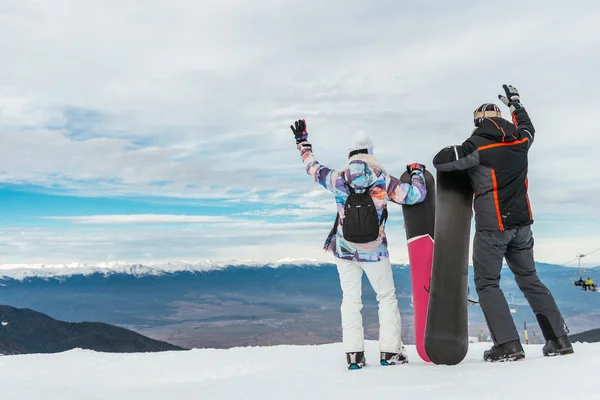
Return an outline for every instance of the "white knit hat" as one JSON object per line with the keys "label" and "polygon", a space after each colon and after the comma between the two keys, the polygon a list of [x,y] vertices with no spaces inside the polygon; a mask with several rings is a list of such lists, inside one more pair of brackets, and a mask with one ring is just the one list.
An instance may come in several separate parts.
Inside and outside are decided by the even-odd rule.
{"label": "white knit hat", "polygon": [[367,150],[369,155],[373,155],[373,144],[369,137],[368,133],[363,132],[359,132],[353,138],[350,145],[349,152],[352,152],[358,150]]}

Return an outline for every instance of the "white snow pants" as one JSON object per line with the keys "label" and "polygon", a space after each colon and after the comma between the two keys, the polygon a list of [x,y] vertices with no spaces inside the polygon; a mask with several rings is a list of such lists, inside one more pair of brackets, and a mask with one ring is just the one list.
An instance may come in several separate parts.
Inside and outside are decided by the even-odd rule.
{"label": "white snow pants", "polygon": [[376,298],[379,304],[379,346],[381,352],[397,353],[403,350],[403,345],[401,337],[401,319],[396,296],[391,264],[388,258],[378,262],[356,262],[335,258],[343,296],[341,307],[342,337],[345,352],[355,352],[364,351],[364,331],[362,323],[362,273],[365,272],[368,279],[376,294]]}

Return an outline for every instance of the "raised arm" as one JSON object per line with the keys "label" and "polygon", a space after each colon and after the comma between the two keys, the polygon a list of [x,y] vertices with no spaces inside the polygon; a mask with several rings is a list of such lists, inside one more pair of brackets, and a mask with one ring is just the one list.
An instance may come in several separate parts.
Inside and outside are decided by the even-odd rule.
{"label": "raised arm", "polygon": [[507,106],[508,106],[512,115],[513,121],[519,133],[519,139],[525,138],[529,138],[529,148],[534,140],[535,130],[530,118],[524,107],[520,101],[520,96],[518,91],[513,85],[503,85],[506,95],[507,96],[498,95],[498,98]]}
{"label": "raised arm", "polygon": [[312,151],[312,145],[307,141],[308,134],[305,120],[300,120],[295,122],[295,125],[290,126],[296,139],[296,144],[304,164],[307,174],[313,177],[314,181],[330,191],[334,192],[334,183],[332,182],[332,178],[336,173],[335,171],[320,164],[317,160]]}
{"label": "raised arm", "polygon": [[400,204],[412,205],[424,201],[427,194],[426,186],[423,172],[424,166],[416,163],[408,165],[407,169],[410,173],[411,183],[406,183],[391,175],[387,175],[387,194],[390,201]]}

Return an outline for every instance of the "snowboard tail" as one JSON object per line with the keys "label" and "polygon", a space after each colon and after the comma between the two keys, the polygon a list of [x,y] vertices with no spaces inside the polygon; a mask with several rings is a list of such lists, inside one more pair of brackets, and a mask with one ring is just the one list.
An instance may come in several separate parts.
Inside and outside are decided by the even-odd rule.
{"label": "snowboard tail", "polygon": [[[425,350],[425,331],[427,316],[434,244],[434,235],[436,196],[435,179],[429,171],[425,170],[424,174],[427,192],[424,202],[412,205],[402,205],[405,230],[407,238],[412,287],[415,344],[419,355],[424,361],[431,362]],[[410,183],[410,175],[406,172],[399,178],[403,182]]]}
{"label": "snowboard tail", "polygon": [[433,251],[433,260],[430,291],[424,343],[427,355],[434,364],[453,365],[460,363],[466,355],[468,348],[468,268],[470,233],[473,199],[473,192],[468,173],[464,171],[441,172],[437,170],[436,184],[435,243]]}

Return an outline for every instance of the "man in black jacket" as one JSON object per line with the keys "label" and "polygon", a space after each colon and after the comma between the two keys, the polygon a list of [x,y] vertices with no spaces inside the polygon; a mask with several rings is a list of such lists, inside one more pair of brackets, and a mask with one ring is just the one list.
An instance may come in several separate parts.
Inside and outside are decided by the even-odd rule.
{"label": "man in black jacket", "polygon": [[523,359],[525,355],[505,297],[499,286],[503,257],[513,273],[516,281],[535,314],[546,341],[543,351],[544,356],[570,354],[574,350],[568,338],[568,329],[550,291],[540,280],[536,272],[533,253],[534,240],[531,229],[533,219],[528,196],[527,172],[528,168],[528,152],[534,140],[535,131],[527,112],[521,103],[518,91],[512,86],[503,85],[506,95],[497,96],[511,111],[513,123],[502,118],[499,108],[494,104],[484,104],[474,111],[475,130],[463,144],[444,148],[434,157],[433,164],[439,171],[468,170],[474,192],[474,205],[476,229],[473,247],[473,260],[476,290],[495,346],[484,352],[484,361],[509,361]]}

